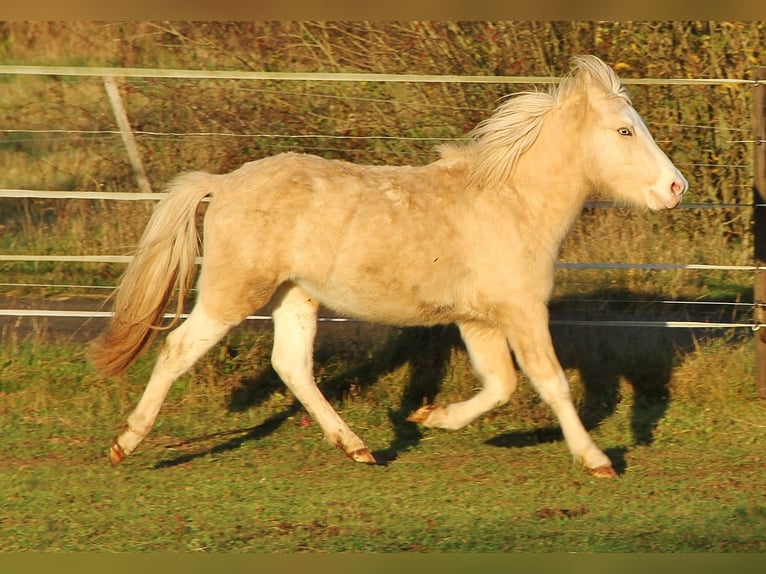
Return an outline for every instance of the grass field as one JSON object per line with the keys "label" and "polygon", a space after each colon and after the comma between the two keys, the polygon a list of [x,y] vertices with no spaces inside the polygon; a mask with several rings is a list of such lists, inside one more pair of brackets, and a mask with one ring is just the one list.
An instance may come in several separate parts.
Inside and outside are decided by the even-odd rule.
{"label": "grass field", "polygon": [[[277,380],[267,363],[270,336],[250,329],[237,331],[176,384],[152,433],[138,451],[117,468],[109,467],[105,448],[141,392],[152,358],[147,355],[123,382],[98,378],[85,362],[81,345],[8,340],[0,352],[0,376],[4,382],[0,406],[0,490],[2,494],[0,551],[400,552],[764,552],[766,546],[766,476],[763,471],[766,440],[766,403],[754,399],[750,340],[727,337],[697,340],[698,348],[674,354],[672,375],[641,378],[625,363],[623,372],[589,372],[587,365],[568,369],[579,404],[595,438],[613,459],[622,476],[614,480],[594,479],[573,463],[549,413],[525,382],[510,403],[458,432],[421,429],[404,418],[420,397],[436,393],[442,402],[470,395],[476,383],[450,329],[392,331],[382,337],[337,338],[323,326],[325,342],[319,345],[317,371],[324,389],[344,417],[386,464],[374,467],[352,463],[323,440],[320,431]],[[626,362],[636,335],[620,337],[607,333],[589,333],[587,339]],[[583,335],[573,328],[557,335],[565,363]],[[651,370],[668,359],[633,356]]]}

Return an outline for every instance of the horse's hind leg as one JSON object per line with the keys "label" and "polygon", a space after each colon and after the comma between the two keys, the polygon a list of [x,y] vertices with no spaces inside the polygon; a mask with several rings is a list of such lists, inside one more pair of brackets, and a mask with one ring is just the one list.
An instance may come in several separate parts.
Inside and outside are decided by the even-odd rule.
{"label": "horse's hind leg", "polygon": [[151,377],[137,406],[128,418],[126,430],[112,441],[109,454],[112,464],[117,464],[136,449],[152,428],[166,396],[174,381],[185,372],[208,350],[221,339],[233,324],[212,317],[205,311],[202,305],[197,304],[187,320],[167,336],[154,367]]}
{"label": "horse's hind leg", "polygon": [[274,343],[272,355],[272,366],[284,382],[322,429],[327,440],[355,461],[370,463],[376,463],[375,459],[362,441],[347,425],[328,402],[316,385],[313,375],[313,346],[316,333],[318,303],[300,288],[292,284],[282,286],[275,298],[275,306],[272,314],[274,323]]}
{"label": "horse's hind leg", "polygon": [[478,393],[468,400],[443,406],[425,405],[410,416],[407,420],[424,424],[425,426],[444,428],[453,430],[461,428],[488,411],[507,402],[516,388],[516,376],[507,341],[502,332],[496,328],[474,323],[458,324],[475,372],[484,385]]}

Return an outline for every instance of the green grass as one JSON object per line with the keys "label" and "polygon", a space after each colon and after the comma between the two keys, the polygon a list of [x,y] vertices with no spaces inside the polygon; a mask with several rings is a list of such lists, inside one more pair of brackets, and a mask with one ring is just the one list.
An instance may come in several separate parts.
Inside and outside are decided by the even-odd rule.
{"label": "green grass", "polygon": [[[418,397],[436,391],[441,402],[469,395],[475,385],[462,350],[447,344],[447,353],[432,332],[415,329],[374,343],[365,338],[319,345],[317,369],[324,389],[346,420],[388,464],[374,467],[352,463],[324,441],[318,428],[279,383],[267,365],[269,336],[237,332],[176,383],[151,434],[135,454],[115,469],[107,464],[106,447],[141,393],[152,359],[144,357],[125,381],[106,381],[96,376],[84,360],[81,347],[10,341],[0,352],[1,551],[404,552],[763,552],[766,548],[766,480],[762,465],[766,440],[766,403],[753,399],[751,344],[736,338],[709,339],[674,356],[675,366],[662,389],[616,374],[613,389],[596,389],[594,375],[568,368],[577,401],[594,409],[604,395],[617,397],[592,415],[594,439],[611,455],[622,476],[615,480],[595,480],[573,463],[550,415],[524,382],[511,402],[456,433],[419,428],[403,419]],[[432,365],[439,377],[414,382]],[[653,359],[647,354],[644,363],[651,372]]]}

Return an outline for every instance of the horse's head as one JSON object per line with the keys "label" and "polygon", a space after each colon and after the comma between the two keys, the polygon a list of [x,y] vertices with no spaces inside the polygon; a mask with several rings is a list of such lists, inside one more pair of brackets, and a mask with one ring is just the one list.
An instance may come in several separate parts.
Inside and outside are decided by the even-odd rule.
{"label": "horse's head", "polygon": [[575,83],[573,90],[583,90],[588,102],[581,134],[581,150],[586,154],[585,175],[594,188],[615,198],[637,206],[645,206],[652,210],[670,209],[678,205],[688,186],[686,179],[657,145],[640,116],[633,107],[624,87],[612,70],[597,58],[588,55],[574,58],[576,72],[571,81]]}
{"label": "horse's head", "polygon": [[[615,73],[596,56],[578,56],[573,58],[573,71],[560,84],[552,86],[549,92],[524,92],[514,95],[497,108],[492,116],[478,125],[472,132],[477,144],[479,159],[473,176],[480,187],[502,187],[514,174],[522,156],[529,153],[532,158],[526,170],[554,169],[579,179],[584,185],[580,188],[586,192],[594,190],[630,204],[656,210],[675,207],[688,187],[688,182],[656,144],[641,118],[632,106],[626,90]],[[532,152],[533,145],[540,139],[547,141]]]}

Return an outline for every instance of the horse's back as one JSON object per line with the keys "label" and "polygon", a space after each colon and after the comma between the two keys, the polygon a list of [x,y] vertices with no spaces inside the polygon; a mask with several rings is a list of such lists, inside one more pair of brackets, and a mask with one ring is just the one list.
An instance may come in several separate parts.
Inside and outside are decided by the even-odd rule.
{"label": "horse's back", "polygon": [[364,318],[402,323],[412,316],[415,323],[422,323],[424,314],[431,316],[430,322],[454,321],[451,291],[457,282],[466,278],[463,225],[468,220],[463,195],[466,178],[455,176],[455,162],[438,162],[421,167],[366,166],[312,156],[287,153],[251,162],[220,178],[205,220],[205,257],[215,274],[231,274],[235,268],[244,281],[269,282],[269,288],[285,281],[293,281],[331,308]]}
{"label": "horse's back", "polygon": [[225,234],[251,231],[263,239],[265,235],[279,236],[283,242],[293,240],[303,245],[308,241],[317,241],[329,234],[337,237],[361,235],[373,236],[377,234],[387,242],[394,240],[394,233],[408,237],[413,233],[433,236],[433,221],[450,222],[456,212],[465,216],[465,178],[457,178],[437,162],[422,167],[362,165],[305,154],[285,153],[250,162],[219,178],[209,212]]}

